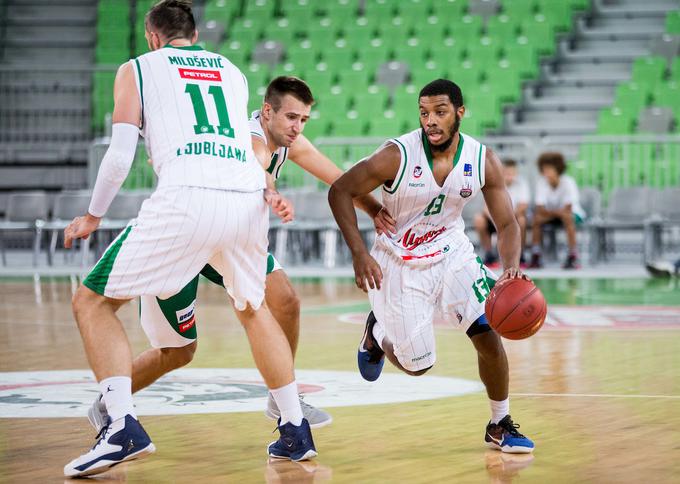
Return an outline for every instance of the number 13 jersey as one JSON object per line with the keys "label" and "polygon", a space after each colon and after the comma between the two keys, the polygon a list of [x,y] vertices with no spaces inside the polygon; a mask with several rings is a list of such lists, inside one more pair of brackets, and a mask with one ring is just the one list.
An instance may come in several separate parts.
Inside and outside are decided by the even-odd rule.
{"label": "number 13 jersey", "polygon": [[396,234],[377,236],[376,246],[391,253],[408,264],[428,264],[450,256],[461,256],[461,263],[473,255],[473,247],[464,232],[462,216],[463,207],[484,187],[484,166],[486,147],[474,138],[460,133],[458,148],[452,161],[453,167],[440,187],[435,180],[432,168],[432,153],[427,139],[422,129],[418,129],[397,138],[387,140],[399,147],[401,161],[396,177],[390,186],[384,185],[382,192],[383,205],[396,221]]}
{"label": "number 13 jersey", "polygon": [[241,71],[223,56],[207,51],[198,46],[174,47],[168,46],[143,55],[130,62],[135,74],[142,111],[141,133],[145,140],[146,148],[158,178],[158,186],[189,186],[247,192],[265,189],[265,174],[253,153],[247,112],[248,92],[247,82]]}

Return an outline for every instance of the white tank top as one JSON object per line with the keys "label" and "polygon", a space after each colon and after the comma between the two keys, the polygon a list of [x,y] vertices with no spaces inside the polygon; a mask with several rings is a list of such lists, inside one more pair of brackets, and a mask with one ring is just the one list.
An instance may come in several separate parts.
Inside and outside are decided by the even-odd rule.
{"label": "white tank top", "polygon": [[[266,169],[269,173],[273,175],[274,179],[278,179],[284,162],[288,159],[288,148],[284,147],[280,147],[274,151],[271,156],[270,163]],[[258,110],[252,112],[250,120],[249,119],[251,135],[257,136],[263,139],[265,146],[268,141],[261,123],[261,112]]]}
{"label": "white tank top", "polygon": [[158,186],[189,186],[249,192],[265,188],[265,176],[253,153],[247,114],[248,91],[247,82],[239,69],[221,55],[206,51],[199,46],[167,47],[143,55],[131,61],[135,75],[142,108],[141,134],[145,139],[146,148],[158,178]]}
{"label": "white tank top", "polygon": [[401,162],[395,179],[390,186],[383,185],[382,196],[383,204],[396,221],[396,234],[377,236],[376,243],[408,263],[415,264],[428,264],[449,256],[461,257],[462,262],[474,253],[473,247],[464,232],[464,223],[461,216],[463,208],[484,186],[484,174],[486,147],[473,138],[461,133],[457,151],[452,162],[454,166],[441,187],[436,183],[432,170],[432,157],[429,144],[421,128],[397,138],[388,140],[398,146],[401,154]]}

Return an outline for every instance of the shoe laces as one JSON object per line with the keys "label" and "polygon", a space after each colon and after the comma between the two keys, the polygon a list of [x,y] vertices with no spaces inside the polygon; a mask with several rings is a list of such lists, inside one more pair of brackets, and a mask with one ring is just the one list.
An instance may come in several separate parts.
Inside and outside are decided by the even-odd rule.
{"label": "shoe laces", "polygon": [[509,415],[507,418],[498,423],[498,425],[514,437],[522,438],[526,437],[521,433],[516,429],[520,429],[520,425],[513,422]]}
{"label": "shoe laces", "polygon": [[110,428],[111,422],[110,417],[108,420],[107,418],[107,423],[103,426],[99,432],[96,437],[97,441],[95,445],[93,446],[92,450],[93,450],[100,444],[104,441],[106,440],[107,435]]}

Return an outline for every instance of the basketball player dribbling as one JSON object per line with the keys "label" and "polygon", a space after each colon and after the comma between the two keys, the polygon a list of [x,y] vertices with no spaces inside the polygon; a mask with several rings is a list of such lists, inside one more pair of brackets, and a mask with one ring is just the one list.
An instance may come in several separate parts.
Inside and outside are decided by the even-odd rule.
{"label": "basketball player dribbling", "polygon": [[[310,89],[302,79],[283,75],[271,81],[266,91],[262,108],[252,113],[249,123],[254,150],[258,157],[267,161],[265,169],[276,180],[279,176],[288,159],[330,186],[343,172],[316,148],[303,134],[314,99]],[[150,295],[141,297],[140,318],[142,326],[153,347],[134,359],[132,369],[132,392],[141,390],[165,374],[191,362],[197,347],[197,324],[194,312],[198,285],[198,275],[177,294],[164,300]],[[278,261],[269,252],[267,259],[265,298],[267,305],[284,332],[293,355],[296,353],[299,333],[300,302],[291,283]],[[393,230],[392,220],[375,197],[367,195],[354,202],[372,217],[378,231]],[[332,423],[332,417],[326,412],[300,399],[300,403],[304,416],[313,429]],[[88,412],[88,418],[97,432],[105,425],[108,416],[106,406],[100,394]],[[275,420],[281,416],[275,399],[270,391],[265,414]],[[215,284],[223,285],[222,276],[208,264],[200,273]]]}
{"label": "basketball player dribbling", "polygon": [[[533,451],[534,443],[518,431],[509,414],[509,372],[507,358],[500,338],[489,326],[484,313],[484,301],[495,281],[491,273],[474,254],[473,246],[465,234],[461,215],[464,205],[481,191],[498,231],[498,249],[504,272],[499,280],[525,277],[519,269],[520,249],[519,229],[504,182],[501,163],[496,154],[475,139],[458,131],[465,111],[461,89],[451,81],[439,79],[424,86],[418,100],[421,128],[386,142],[373,154],[353,167],[333,184],[329,193],[329,201],[336,220],[352,253],[356,285],[368,293],[372,308],[358,352],[358,363],[362,376],[371,382],[379,377],[386,355],[395,366],[410,375],[422,375],[432,367],[436,360],[433,319],[437,314],[466,332],[478,353],[479,371],[490,401],[491,419],[486,428],[485,441],[489,447],[512,453],[527,453]],[[352,198],[368,193],[381,186],[384,206],[396,222],[396,233],[384,233],[378,236],[370,254],[359,233]]]}
{"label": "basketball player dribbling", "polygon": [[152,7],[145,17],[146,35],[151,52],[120,66],[114,86],[113,134],[100,168],[87,215],[75,219],[65,230],[65,247],[70,247],[74,239],[85,238],[95,231],[129,171],[134,156],[140,130],[159,179],[157,189],[143,205],[137,218],[114,240],[73,296],[73,309],[88,358],[108,411],[108,419],[93,448],[64,467],[67,478],[100,473],[121,462],[142,458],[154,452],[156,448],[136,417],[131,392],[132,353],[123,327],[115,313],[127,300],[144,295],[166,298],[177,293],[193,279],[208,262],[219,272],[238,316],[247,333],[255,362],[280,409],[279,439],[268,446],[268,455],[299,461],[317,456],[308,421],[302,416],[293,369],[293,358],[284,334],[264,303],[268,220],[268,205],[281,212],[281,196],[266,190],[265,173],[254,155],[247,115],[248,88],[244,75],[223,56],[209,52],[195,45],[198,36],[189,0],[164,0]]}

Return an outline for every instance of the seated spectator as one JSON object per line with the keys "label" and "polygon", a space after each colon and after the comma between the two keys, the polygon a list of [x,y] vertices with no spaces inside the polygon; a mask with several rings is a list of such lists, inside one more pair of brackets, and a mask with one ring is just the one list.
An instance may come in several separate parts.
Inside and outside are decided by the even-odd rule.
{"label": "seated spectator", "polygon": [[[503,162],[503,170],[505,182],[508,191],[512,202],[516,217],[520,226],[522,250],[521,255],[521,263],[524,264],[524,255],[526,224],[526,212],[528,205],[530,196],[528,184],[524,178],[518,175],[517,161],[510,159],[505,159]],[[483,211],[475,215],[474,220],[474,225],[480,240],[481,245],[485,252],[484,261],[485,265],[490,266],[496,265],[498,261],[498,254],[493,250],[491,236],[497,230],[485,205]]]}
{"label": "seated spectator", "polygon": [[534,268],[542,267],[541,251],[543,227],[549,223],[555,227],[563,226],[566,231],[569,251],[566,260],[562,267],[566,269],[573,269],[578,268],[576,233],[576,226],[584,220],[585,214],[579,203],[579,194],[577,185],[573,178],[565,174],[566,165],[563,154],[555,152],[545,152],[538,158],[538,167],[542,176],[537,183],[535,197],[535,207],[532,231],[532,256],[530,266]]}

